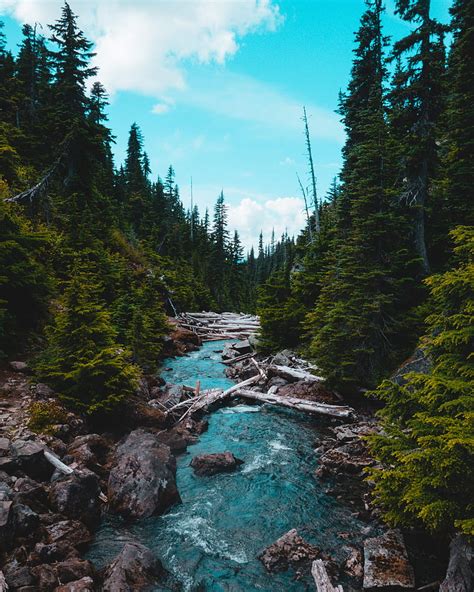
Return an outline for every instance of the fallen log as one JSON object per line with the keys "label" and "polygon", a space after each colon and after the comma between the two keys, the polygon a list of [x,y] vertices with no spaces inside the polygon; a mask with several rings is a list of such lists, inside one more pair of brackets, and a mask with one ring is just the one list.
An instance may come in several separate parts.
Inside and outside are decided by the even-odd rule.
{"label": "fallen log", "polygon": [[228,360],[222,360],[221,364],[227,365],[231,365],[238,362],[245,360],[251,357],[254,354],[248,353],[247,353]]}
{"label": "fallen log", "polygon": [[340,406],[321,403],[290,397],[282,397],[275,394],[263,393],[258,392],[247,389],[240,388],[233,392],[235,396],[254,400],[263,403],[282,406],[288,408],[306,412],[340,418],[349,418],[353,416],[355,412],[351,407],[345,406]]}
{"label": "fallen log", "polygon": [[324,381],[324,377],[316,376],[307,371],[300,369],[296,369],[285,366],[275,365],[271,365],[267,368],[274,373],[282,377],[289,376],[298,380],[304,380],[312,382],[320,382]]}
{"label": "fallen log", "polygon": [[343,587],[339,585],[333,586],[330,580],[323,562],[320,558],[312,562],[311,573],[316,584],[317,592],[344,592]]}
{"label": "fallen log", "polygon": [[474,585],[474,576],[472,568],[472,564],[474,557],[474,551],[467,536],[462,534],[457,534],[450,543],[450,554],[448,567],[446,576],[440,587],[440,592],[467,592],[473,589]]}

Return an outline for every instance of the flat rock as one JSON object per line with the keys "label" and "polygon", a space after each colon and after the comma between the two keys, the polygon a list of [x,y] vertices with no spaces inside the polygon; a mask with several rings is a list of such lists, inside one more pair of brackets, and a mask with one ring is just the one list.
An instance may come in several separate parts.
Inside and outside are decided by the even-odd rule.
{"label": "flat rock", "polygon": [[89,531],[81,522],[74,520],[64,520],[62,521],[56,522],[46,527],[46,529],[48,536],[48,542],[52,544],[56,543],[79,548],[80,549],[90,543],[93,537]]}
{"label": "flat rock", "polygon": [[412,589],[415,585],[414,570],[409,562],[407,553],[402,534],[397,530],[391,530],[380,536],[367,539],[364,543],[364,574],[363,585],[364,589],[398,587]]}
{"label": "flat rock", "polygon": [[108,497],[111,509],[130,519],[143,518],[166,511],[173,504],[180,501],[175,479],[176,471],[176,462],[169,447],[161,443],[155,435],[142,429],[131,432],[128,436],[118,447],[115,454],[115,461],[108,480]]}
{"label": "flat rock", "polygon": [[202,476],[208,476],[225,472],[231,472],[237,469],[244,461],[237,458],[230,452],[226,451],[227,452],[219,453],[198,455],[193,458],[190,464],[196,474]]}
{"label": "flat rock", "polygon": [[29,372],[29,368],[27,363],[22,361],[10,361],[9,364],[10,367],[13,371],[21,373],[25,373]]}
{"label": "flat rock", "polygon": [[30,477],[34,479],[44,480],[49,479],[54,470],[52,466],[46,459],[43,452],[44,447],[37,442],[30,440],[16,440],[11,443],[10,448],[12,457],[23,471]]}
{"label": "flat rock", "polygon": [[286,533],[275,542],[264,550],[258,557],[268,571],[273,572],[283,571],[287,570],[289,566],[299,566],[305,562],[311,562],[321,556],[320,550],[316,547],[306,542],[298,533],[296,529],[292,529]]}
{"label": "flat rock", "polygon": [[73,581],[55,588],[53,592],[94,592],[95,589],[93,579],[90,577],[84,577],[79,580]]}
{"label": "flat rock", "polygon": [[157,581],[165,572],[160,561],[153,554],[147,547],[137,543],[126,543],[120,553],[106,569],[104,573],[103,592],[123,592],[136,591],[149,586]]}

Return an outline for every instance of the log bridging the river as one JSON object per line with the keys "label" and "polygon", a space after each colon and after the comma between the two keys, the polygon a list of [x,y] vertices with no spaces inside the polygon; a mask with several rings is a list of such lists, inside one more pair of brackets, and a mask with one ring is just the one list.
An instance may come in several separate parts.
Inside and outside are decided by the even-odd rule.
{"label": "log bridging the river", "polygon": [[242,339],[247,338],[258,333],[260,326],[260,322],[257,316],[239,313],[230,313],[226,312],[222,313],[204,312],[195,313],[186,312],[179,314],[176,318],[176,322],[184,328],[192,331],[196,334],[204,341],[210,341],[219,339]]}

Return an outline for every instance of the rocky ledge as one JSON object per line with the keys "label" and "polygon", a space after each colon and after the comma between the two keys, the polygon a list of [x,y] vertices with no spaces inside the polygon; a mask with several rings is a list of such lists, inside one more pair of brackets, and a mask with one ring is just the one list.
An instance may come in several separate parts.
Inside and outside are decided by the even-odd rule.
{"label": "rocky ledge", "polygon": [[219,453],[198,455],[193,458],[190,464],[196,474],[200,476],[210,476],[218,473],[231,472],[235,471],[244,461],[235,457],[231,452],[225,451],[227,452]]}

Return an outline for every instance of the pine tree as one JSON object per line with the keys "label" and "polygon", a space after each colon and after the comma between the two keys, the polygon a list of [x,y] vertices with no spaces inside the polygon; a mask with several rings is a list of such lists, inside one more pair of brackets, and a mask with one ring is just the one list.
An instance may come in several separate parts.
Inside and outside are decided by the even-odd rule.
{"label": "pine tree", "polygon": [[63,129],[73,120],[84,115],[88,106],[88,101],[85,88],[87,79],[96,74],[97,69],[89,66],[89,61],[95,54],[91,51],[92,43],[85,38],[84,34],[77,25],[77,17],[72,11],[69,5],[66,1],[62,9],[61,16],[56,23],[49,26],[52,32],[51,41],[57,46],[57,50],[52,52],[52,59],[55,71],[54,90],[57,103],[57,110],[56,117],[60,118]]}
{"label": "pine tree", "polygon": [[444,533],[458,529],[470,535],[474,535],[474,522],[472,518],[472,492],[474,488],[474,399],[472,395],[474,379],[474,366],[472,356],[474,345],[474,233],[472,227],[459,227],[451,233],[455,243],[456,266],[442,275],[429,277],[426,281],[431,293],[433,312],[427,319],[428,333],[421,343],[422,348],[432,361],[432,368],[427,374],[415,373],[406,374],[402,383],[384,381],[374,394],[386,404],[381,413],[383,432],[370,438],[372,451],[381,464],[370,472],[370,477],[375,483],[375,500],[382,508],[388,521],[396,525],[422,525],[426,528]]}
{"label": "pine tree", "polygon": [[348,93],[341,105],[348,136],[344,152],[346,160],[343,172],[341,194],[349,206],[350,228],[344,221],[345,237],[337,232],[334,254],[315,308],[308,318],[309,326],[313,337],[309,351],[332,385],[349,392],[357,386],[374,386],[410,347],[409,316],[408,309],[417,302],[410,301],[413,270],[410,270],[410,259],[405,240],[405,222],[396,206],[392,186],[397,173],[391,158],[392,148],[386,122],[383,87],[386,74],[383,59],[384,40],[381,26],[382,0],[370,0],[367,4],[356,39],[358,43]]}
{"label": "pine tree", "polygon": [[[443,107],[442,77],[445,65],[444,32],[446,28],[430,16],[430,0],[397,0],[397,14],[408,23],[412,23],[416,26],[407,36],[395,43],[392,57],[398,61],[396,84],[392,91],[392,101],[399,107],[392,117],[394,132],[401,140],[403,155],[403,172],[401,176],[404,181],[400,189],[400,199],[413,208],[413,229],[415,246],[425,275],[430,269],[425,226],[426,211],[429,206],[432,182],[437,172],[439,158],[436,137],[436,129]],[[408,56],[405,64],[401,63],[404,56]]]}
{"label": "pine tree", "polygon": [[449,93],[447,103],[448,153],[446,159],[448,183],[446,214],[448,218],[448,227],[453,227],[460,224],[474,224],[474,210],[472,206],[472,189],[474,185],[474,144],[472,140],[474,133],[474,69],[472,65],[472,56],[474,52],[474,2],[470,0],[455,0],[451,9],[453,34],[454,38],[449,57],[446,86]]}
{"label": "pine tree", "polygon": [[73,268],[53,325],[49,330],[47,347],[37,363],[36,368],[38,376],[56,390],[64,401],[74,409],[92,415],[112,412],[133,393],[137,385],[138,369],[130,363],[130,354],[116,340],[116,332],[112,325],[110,315],[105,306],[98,296],[103,291],[93,270],[88,263],[77,262]]}

